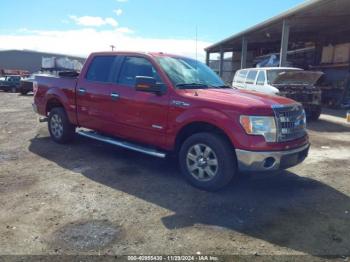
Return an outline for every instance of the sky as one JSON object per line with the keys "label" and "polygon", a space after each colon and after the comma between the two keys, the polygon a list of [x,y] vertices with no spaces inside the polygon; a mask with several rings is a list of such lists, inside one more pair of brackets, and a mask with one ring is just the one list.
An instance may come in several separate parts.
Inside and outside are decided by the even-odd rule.
{"label": "sky", "polygon": [[91,52],[111,50],[110,44],[115,46],[119,50],[175,53],[204,60],[204,48],[210,45],[291,8],[305,1],[303,0],[246,0],[242,1],[234,0],[60,0],[56,1],[48,0],[0,0],[1,19],[0,24],[0,49],[26,49],[82,56],[86,56]]}

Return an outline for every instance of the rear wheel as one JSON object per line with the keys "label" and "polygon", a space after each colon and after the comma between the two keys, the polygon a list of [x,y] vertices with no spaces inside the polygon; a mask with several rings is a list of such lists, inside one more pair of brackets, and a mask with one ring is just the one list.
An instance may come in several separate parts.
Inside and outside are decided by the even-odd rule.
{"label": "rear wheel", "polygon": [[179,154],[179,158],[181,170],[184,175],[191,184],[201,189],[209,191],[216,191],[224,187],[229,183],[237,172],[236,159],[231,145],[223,138],[217,134],[205,133],[199,133],[193,135],[186,140],[181,147]]}
{"label": "rear wheel", "polygon": [[62,144],[70,142],[74,137],[75,133],[75,126],[70,123],[66,113],[64,109],[62,108],[53,108],[50,112],[48,122],[48,128],[52,139],[56,142]]}

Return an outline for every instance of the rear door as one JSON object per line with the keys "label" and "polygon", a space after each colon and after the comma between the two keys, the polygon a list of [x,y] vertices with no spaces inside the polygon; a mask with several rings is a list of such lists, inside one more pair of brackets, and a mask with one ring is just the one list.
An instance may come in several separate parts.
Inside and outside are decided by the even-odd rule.
{"label": "rear door", "polygon": [[135,90],[135,80],[137,76],[142,76],[153,77],[157,80],[157,84],[162,85],[164,84],[154,64],[148,58],[139,56],[124,56],[121,68],[115,83],[112,87],[112,92],[118,95],[118,99],[114,108],[113,106],[113,121],[121,127],[117,131],[119,136],[142,143],[162,146],[167,125],[167,119],[169,100],[168,92],[162,95],[158,95],[153,93],[141,92]]}
{"label": "rear door", "polygon": [[90,66],[79,79],[76,90],[76,98],[78,122],[80,126],[102,132],[110,133],[114,130],[111,124],[113,120],[113,113],[111,109],[113,106],[113,101],[111,95],[111,87],[116,69],[115,69],[117,62],[117,56],[96,56],[89,61],[86,62]]}

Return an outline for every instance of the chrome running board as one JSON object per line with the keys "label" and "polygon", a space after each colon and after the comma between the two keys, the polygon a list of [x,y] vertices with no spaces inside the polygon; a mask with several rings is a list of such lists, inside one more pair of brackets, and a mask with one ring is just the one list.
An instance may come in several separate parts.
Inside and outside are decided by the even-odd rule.
{"label": "chrome running board", "polygon": [[155,157],[164,158],[166,157],[166,154],[164,153],[151,148],[149,148],[135,144],[128,142],[120,140],[99,134],[93,131],[78,130],[77,133],[78,134],[85,137],[100,141],[117,146],[128,149],[145,154],[150,155]]}

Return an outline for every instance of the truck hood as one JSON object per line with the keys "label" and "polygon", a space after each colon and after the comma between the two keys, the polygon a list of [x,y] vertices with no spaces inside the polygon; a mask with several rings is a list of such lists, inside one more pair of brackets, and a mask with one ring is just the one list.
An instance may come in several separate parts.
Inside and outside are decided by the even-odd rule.
{"label": "truck hood", "polygon": [[314,85],[320,78],[323,74],[323,72],[304,71],[302,70],[294,70],[296,71],[291,71],[281,72],[274,80],[274,81],[270,84],[279,86],[280,85]]}
{"label": "truck hood", "polygon": [[197,90],[182,90],[185,96],[190,96],[202,100],[210,101],[223,104],[237,108],[247,111],[255,111],[255,114],[257,109],[263,114],[270,114],[272,109],[271,108],[272,105],[286,105],[296,103],[295,101],[287,98],[275,95],[271,95],[253,91],[242,90],[236,89],[201,89]]}

